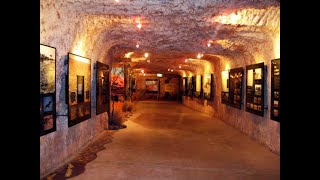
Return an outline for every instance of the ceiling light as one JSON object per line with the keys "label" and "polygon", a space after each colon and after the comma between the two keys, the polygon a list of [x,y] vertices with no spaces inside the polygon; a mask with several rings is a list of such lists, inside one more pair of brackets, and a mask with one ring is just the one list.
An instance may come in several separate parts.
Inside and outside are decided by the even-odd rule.
{"label": "ceiling light", "polygon": [[167,70],[170,71],[170,69]]}
{"label": "ceiling light", "polygon": [[185,58],[185,62],[188,62],[187,58],[186,60]]}
{"label": "ceiling light", "polygon": [[141,29],[142,25],[140,22],[137,26],[140,30]]}
{"label": "ceiling light", "polygon": [[143,55],[147,58],[149,55],[150,54],[146,53]]}
{"label": "ceiling light", "polygon": [[181,65],[178,67],[181,68]]}
{"label": "ceiling light", "polygon": [[207,46],[210,47],[211,45],[211,43],[208,43]]}
{"label": "ceiling light", "polygon": [[205,54],[201,54],[201,57],[205,56],[203,55]]}
{"label": "ceiling light", "polygon": [[171,71],[172,72],[173,72],[172,68]]}
{"label": "ceiling light", "polygon": [[119,2],[119,0],[114,0],[117,2]]}
{"label": "ceiling light", "polygon": [[147,60],[148,63],[150,63],[150,60]]}
{"label": "ceiling light", "polygon": [[139,44],[138,45],[137,43],[136,48],[139,48]]}
{"label": "ceiling light", "polygon": [[141,73],[144,73],[144,70],[141,70]]}
{"label": "ceiling light", "polygon": [[199,53],[198,52],[197,58],[200,59],[201,58],[201,54]]}
{"label": "ceiling light", "polygon": [[145,72],[144,75],[145,76],[146,76]]}

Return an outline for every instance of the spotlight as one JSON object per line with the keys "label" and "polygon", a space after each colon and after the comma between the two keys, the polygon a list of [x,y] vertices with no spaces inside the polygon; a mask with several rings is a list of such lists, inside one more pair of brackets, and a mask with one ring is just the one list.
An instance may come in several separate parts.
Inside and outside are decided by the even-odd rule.
{"label": "spotlight", "polygon": [[144,55],[146,59],[148,57],[148,53],[146,53]]}
{"label": "spotlight", "polygon": [[170,69],[167,70],[170,71]]}
{"label": "spotlight", "polygon": [[201,58],[201,54],[199,53],[198,52],[197,58],[200,59]]}
{"label": "spotlight", "polygon": [[172,68],[171,71],[172,72],[173,72]]}
{"label": "spotlight", "polygon": [[212,44],[208,43],[207,46],[210,47],[211,45]]}
{"label": "spotlight", "polygon": [[181,68],[181,65],[178,67]]}
{"label": "spotlight", "polygon": [[188,62],[187,58],[186,60],[185,58],[185,62]]}
{"label": "spotlight", "polygon": [[141,29],[142,25],[140,22],[137,26],[140,30]]}
{"label": "spotlight", "polygon": [[139,44],[138,45],[137,43],[136,48],[139,48]]}

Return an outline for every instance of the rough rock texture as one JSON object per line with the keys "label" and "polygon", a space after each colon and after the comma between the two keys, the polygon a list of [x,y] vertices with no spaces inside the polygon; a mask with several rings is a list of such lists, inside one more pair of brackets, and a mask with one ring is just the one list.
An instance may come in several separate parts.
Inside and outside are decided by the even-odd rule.
{"label": "rough rock texture", "polygon": [[[249,0],[245,1],[235,0],[137,0],[118,0],[120,2],[100,0],[61,0],[57,1],[51,0],[40,0],[40,43],[52,46],[57,48],[57,62],[56,66],[57,84],[57,115],[67,115],[67,107],[65,103],[65,90],[66,56],[68,51],[92,59],[92,73],[94,78],[94,62],[99,61],[107,64],[123,61],[125,52],[134,52],[131,59],[139,58],[144,60],[130,63],[132,68],[144,68],[146,73],[164,73],[169,68],[175,70],[171,73],[187,76],[209,72],[216,74],[216,97],[213,104],[217,116],[250,134],[269,146],[278,147],[279,136],[270,135],[279,132],[279,124],[269,120],[269,116],[262,120],[255,116],[229,109],[220,104],[219,96],[221,79],[220,74],[226,65],[232,68],[263,61],[270,67],[270,60],[279,57],[280,37],[280,2],[275,0]],[[57,117],[57,131],[44,136],[40,137],[41,142],[40,175],[44,175],[64,162],[76,151],[103,129],[103,124],[107,119],[107,113],[95,116],[95,88],[92,89],[92,118],[68,129],[66,116]],[[136,28],[138,18],[142,25],[141,29]],[[205,54],[200,60],[196,57],[199,52]],[[149,52],[149,57],[143,59],[144,52]],[[268,76],[268,92],[270,92],[270,80]],[[92,88],[97,83],[92,78]],[[211,42],[211,47],[207,46],[207,42]],[[238,117],[242,115],[241,120],[233,117]],[[137,42],[141,47],[136,48]],[[150,63],[145,62],[150,59]],[[177,67],[181,65],[181,70]]]}

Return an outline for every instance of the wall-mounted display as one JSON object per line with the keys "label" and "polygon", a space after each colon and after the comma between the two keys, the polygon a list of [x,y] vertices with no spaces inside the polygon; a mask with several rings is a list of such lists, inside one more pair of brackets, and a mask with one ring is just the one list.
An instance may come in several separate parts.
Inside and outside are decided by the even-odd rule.
{"label": "wall-mounted display", "polygon": [[68,116],[68,126],[70,127],[81,122],[90,118],[91,116],[91,60],[87,58],[77,55],[70,53],[68,55],[68,76],[66,85],[67,89]]}
{"label": "wall-mounted display", "polygon": [[204,99],[212,101],[213,99],[213,87],[214,83],[213,82],[213,74],[205,74],[203,84],[204,82],[203,87],[203,93]]}
{"label": "wall-mounted display", "polygon": [[124,76],[125,72],[124,67],[113,67],[111,71],[111,94],[114,101],[124,100],[125,92],[125,83]]}
{"label": "wall-mounted display", "polygon": [[275,59],[271,61],[271,119],[275,120],[279,122],[280,122],[280,59]]}
{"label": "wall-mounted display", "polygon": [[109,110],[109,96],[110,98],[109,91],[109,66],[100,62],[97,61],[96,66],[96,113],[97,115],[102,113],[104,112],[108,112]]}
{"label": "wall-mounted display", "polygon": [[202,83],[203,83],[202,80],[202,75],[196,75],[195,78],[195,86],[196,84],[195,89],[194,96],[197,98],[201,98],[202,96],[202,90],[203,92]]}
{"label": "wall-mounted display", "polygon": [[230,105],[236,108],[241,109],[242,99],[242,91],[243,73],[243,68],[233,68],[235,69],[230,69],[229,76],[229,105]]}
{"label": "wall-mounted display", "polygon": [[222,87],[221,98],[221,102],[224,104],[228,104],[229,102],[229,71],[225,70],[227,71],[222,71]]}
{"label": "wall-mounted display", "polygon": [[146,92],[149,93],[157,93],[159,88],[158,89],[159,85],[158,79],[146,79]]}
{"label": "wall-mounted display", "polygon": [[187,77],[187,94],[188,96],[192,96],[193,92],[193,87],[194,89],[193,84],[193,77]]}
{"label": "wall-mounted display", "polygon": [[56,78],[55,71],[56,65],[55,67],[56,59],[56,48],[45,45],[40,44],[40,136],[47,134],[56,130],[56,88],[55,84]]}
{"label": "wall-mounted display", "polygon": [[246,111],[249,112],[262,116],[264,115],[264,63],[258,63],[260,64],[255,64],[246,66],[246,106]]}

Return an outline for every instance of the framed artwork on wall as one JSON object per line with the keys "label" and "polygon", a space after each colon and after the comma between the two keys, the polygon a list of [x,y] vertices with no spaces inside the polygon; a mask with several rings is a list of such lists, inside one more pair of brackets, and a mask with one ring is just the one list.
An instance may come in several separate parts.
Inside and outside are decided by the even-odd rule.
{"label": "framed artwork on wall", "polygon": [[221,98],[221,102],[224,104],[228,104],[229,102],[229,71],[227,70],[223,71],[222,72],[222,87]]}
{"label": "framed artwork on wall", "polygon": [[202,84],[203,83],[202,80],[202,75],[196,75],[195,78],[195,89],[194,96],[197,98],[202,98],[202,93],[203,89]]}
{"label": "framed artwork on wall", "polygon": [[264,63],[258,63],[260,64],[255,64],[246,66],[246,111],[255,114],[262,116],[264,116],[264,68]]}
{"label": "framed artwork on wall", "polygon": [[243,68],[242,67],[238,68],[230,69],[229,76],[229,105],[236,108],[241,109],[242,99],[242,91],[243,73]]}
{"label": "framed artwork on wall", "polygon": [[213,84],[214,86],[213,79],[213,74],[206,74],[204,75],[203,88],[203,93],[204,99],[211,101],[213,100]]}
{"label": "framed artwork on wall", "polygon": [[97,115],[100,114],[104,112],[109,112],[109,106],[110,98],[109,87],[110,89],[109,82],[109,66],[100,62],[97,61],[96,64],[96,113]]}
{"label": "framed artwork on wall", "polygon": [[68,128],[90,118],[91,116],[91,60],[87,58],[71,53],[68,53],[68,75],[66,83],[67,94],[68,114]]}
{"label": "framed artwork on wall", "polygon": [[158,79],[146,79],[146,92],[151,93],[157,93],[159,89],[159,86]]}
{"label": "framed artwork on wall", "polygon": [[187,96],[188,96],[192,97],[193,91],[193,78],[191,77],[187,77]]}
{"label": "framed artwork on wall", "polygon": [[56,131],[56,83],[56,48],[46,45],[40,44],[40,136]]}
{"label": "framed artwork on wall", "polygon": [[280,59],[273,59],[275,60],[271,60],[271,113],[271,119],[280,122]]}

